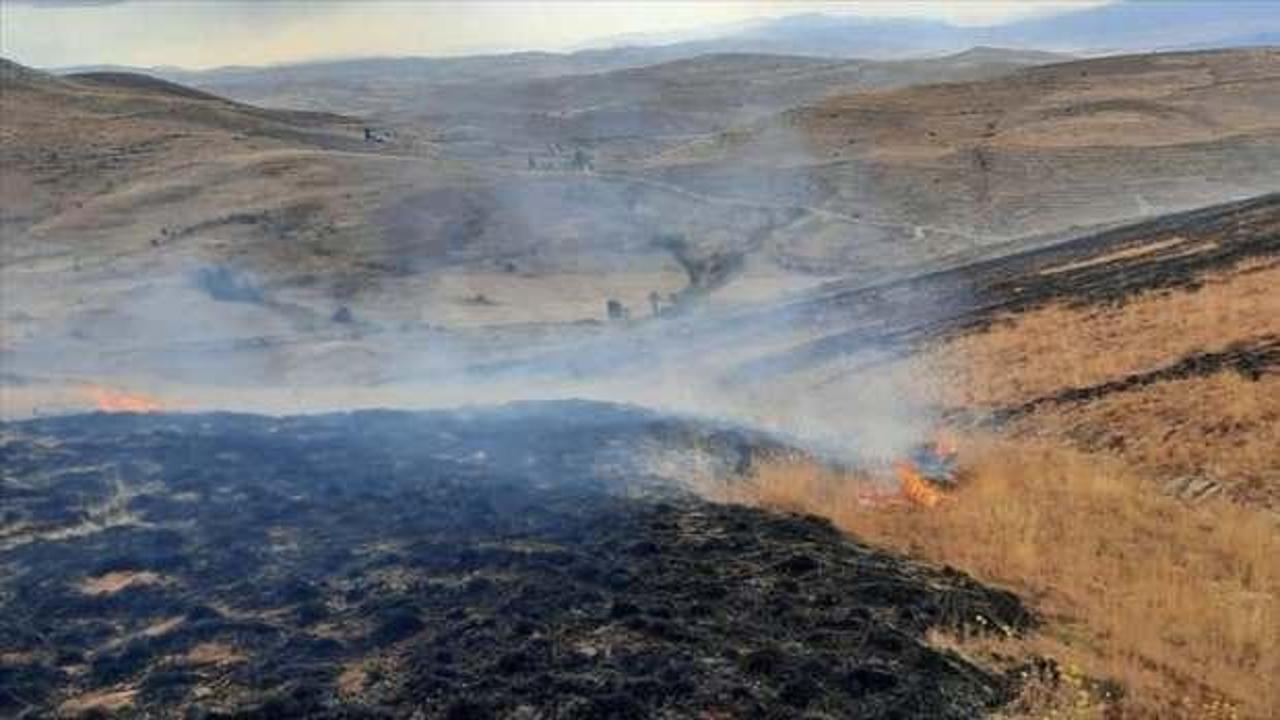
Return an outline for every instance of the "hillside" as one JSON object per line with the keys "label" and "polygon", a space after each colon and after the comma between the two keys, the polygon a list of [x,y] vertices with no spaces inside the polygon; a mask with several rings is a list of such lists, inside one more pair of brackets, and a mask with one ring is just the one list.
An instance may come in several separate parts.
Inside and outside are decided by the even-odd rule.
{"label": "hillside", "polygon": [[[532,673],[573,674],[577,659],[543,654],[518,625],[463,623],[519,607],[532,627],[577,636],[602,623],[645,647],[677,665],[689,631],[698,645],[729,632],[749,646],[774,644],[856,599],[902,615],[881,628],[897,642],[875,646],[876,668],[903,668],[898,681],[861,673],[855,691],[822,660],[811,684],[792,685],[809,650],[746,657],[709,679],[662,693],[564,686],[601,707],[720,702],[701,693],[712,682],[743,689],[738,702],[852,708],[874,715],[898,706],[962,717],[1003,702],[1011,712],[1266,717],[1275,709],[1275,528],[1275,394],[1280,200],[1274,195],[1138,223],[1036,250],[870,285],[836,282],[775,303],[617,329],[585,344],[556,332],[561,358],[483,368],[460,390],[468,403],[509,392],[629,395],[655,406],[739,419],[788,440],[592,403],[539,403],[464,413],[360,413],[280,419],[228,414],[80,416],[1,425],[3,449],[23,471],[0,543],[11,565],[46,569],[5,578],[16,593],[48,592],[56,604],[5,639],[4,668],[18,667],[22,699],[6,704],[167,708],[184,703],[315,711],[352,698],[396,708],[428,681],[446,705],[468,697],[506,708]],[[384,330],[338,360],[347,366],[290,399],[275,386],[210,386],[214,365],[287,363],[291,350],[269,342],[164,359],[203,362],[185,386],[145,380],[169,392],[155,406],[190,410],[258,402],[267,408],[410,404],[468,377],[405,363],[399,338]],[[877,496],[865,473],[940,422],[959,438],[961,473],[937,506],[902,505]],[[1019,592],[1044,622],[1031,624],[1010,597],[867,550],[809,519],[744,511],[742,504],[817,514],[862,538]],[[774,611],[707,615],[676,568],[707,561],[721,556],[717,579],[735,588],[718,599]],[[333,384],[378,351],[403,375],[356,388]],[[582,597],[601,576],[644,568],[601,606]],[[460,532],[485,550],[425,548],[408,539]],[[609,682],[651,675],[650,665],[618,661],[600,669]],[[845,657],[869,650],[840,633],[811,638]],[[64,629],[54,650],[38,642],[41,627],[56,620]],[[449,657],[417,653],[407,638],[434,639]],[[163,360],[138,346],[132,370]],[[103,611],[115,620],[109,633],[88,633]],[[84,475],[78,468],[105,464],[128,472]],[[56,391],[56,375],[44,375],[30,389]],[[744,578],[763,578],[770,589],[761,597]],[[99,358],[83,367],[110,383]],[[452,581],[472,571],[497,582]],[[689,497],[690,481],[716,503]],[[587,574],[558,578],[565,563]],[[353,541],[374,555],[342,552]]]}
{"label": "hillside", "polygon": [[[0,521],[0,558],[9,569],[0,580],[0,713],[94,717],[94,713],[284,717],[509,717],[541,712],[586,718],[720,713],[757,714],[766,707],[864,717],[906,714],[962,719],[1006,703],[1017,681],[986,672],[927,643],[926,632],[980,616],[1018,631],[1036,622],[1012,595],[860,545],[822,522],[709,503],[689,493],[678,476],[636,478],[654,444],[678,451],[701,442],[749,442],[750,436],[614,405],[566,402],[522,404],[469,412],[379,412],[284,418],[222,414],[135,416],[88,415],[0,426],[5,456],[23,467],[22,480],[0,484],[15,500]],[[73,491],[65,481],[72,464],[114,468],[131,479],[113,484],[83,476]],[[74,516],[84,501],[93,509],[83,523]]]}
{"label": "hillside", "polygon": [[[276,152],[334,153],[364,150],[359,121],[335,115],[259,109],[145,76],[126,73],[93,73],[63,77],[52,76],[5,62],[0,74],[4,113],[0,143],[0,171],[3,175],[3,223],[7,234],[16,239],[23,233],[46,235],[77,224],[77,219],[94,213],[94,226],[107,227],[126,220],[106,221],[94,211],[111,212],[112,203],[149,189],[155,199],[180,196],[191,202],[196,194],[182,177],[202,170],[203,160],[255,162]],[[6,243],[6,254],[13,255],[24,243]],[[137,238],[143,241],[160,228]]]}
{"label": "hillside", "polygon": [[[0,189],[4,239],[0,268],[6,370],[31,351],[80,354],[101,359],[115,346],[250,337],[327,326],[342,300],[374,277],[386,275],[391,264],[373,265],[384,245],[375,219],[409,193],[427,192],[434,186],[465,186],[470,180],[432,157],[430,146],[409,133],[370,141],[361,122],[336,115],[260,109],[142,76],[115,73],[57,77],[7,63],[0,79]],[[277,288],[292,288],[299,297],[276,298]]]}
{"label": "hillside", "polygon": [[[671,141],[722,127],[738,114],[764,115],[838,87],[900,84],[932,72],[985,76],[1008,67],[998,50],[942,63],[865,63],[754,56],[717,56],[613,73],[490,85],[434,87],[437,94],[412,97],[413,77],[390,97],[408,120],[387,125],[322,113],[268,110],[146,76],[108,69],[57,77],[10,65],[4,81],[3,156],[5,290],[11,317],[6,341],[63,355],[68,338],[83,336],[99,354],[118,343],[123,351],[141,338],[160,347],[199,336],[203,342],[258,342],[267,337],[297,340],[350,330],[330,321],[346,306],[371,328],[572,323],[599,318],[608,297],[639,308],[652,291],[668,297],[687,286],[686,273],[668,251],[653,245],[658,234],[680,232],[695,240],[697,255],[713,256],[740,237],[759,244],[796,210],[728,205],[616,172]],[[66,273],[74,273],[85,300],[69,307],[55,290]],[[213,329],[201,331],[168,318],[175,310],[208,319]],[[787,288],[792,282],[766,265],[762,289]],[[230,280],[233,293],[191,280],[205,276]],[[347,89],[364,104],[379,102],[364,84]],[[572,164],[582,149],[598,168],[592,173]],[[145,292],[129,281],[141,273],[152,279]],[[448,108],[423,119],[424,106]]]}
{"label": "hillside", "polygon": [[[0,716],[529,717],[1270,718],[1279,714],[1280,456],[1280,51],[1237,49],[1066,59],[1050,53],[977,46],[960,54],[895,61],[735,52],[683,55],[686,45],[583,53],[351,61],[154,76],[106,66],[60,76],[0,61]],[[1063,15],[1064,34],[1128,44],[1157,32],[1134,21],[1156,6],[1125,3]],[[958,28],[900,20],[851,23],[880,54],[909,42],[946,44]],[[835,41],[851,24],[808,16],[746,29],[756,40]],[[1240,5],[1215,18],[1171,8],[1170,41],[1239,30]],[[1036,46],[1049,26],[1036,20],[1013,24]]]}
{"label": "hillside", "polygon": [[[1280,164],[1275,114],[1277,53],[1267,51],[1226,51],[1097,59],[1018,70],[1002,79],[839,95],[699,140],[675,139],[672,149],[598,156],[594,170],[573,167],[574,144],[531,155],[511,147],[472,163],[435,126],[375,127],[376,140],[365,139],[362,124],[332,115],[264,110],[136,76],[113,74],[58,78],[8,65],[1,118],[6,225],[3,272],[9,370],[21,376],[147,370],[176,380],[370,382],[544,355],[569,339],[612,344],[630,328],[601,325],[607,300],[616,299],[641,318],[683,302],[731,310],[741,303],[768,304],[827,280],[854,287],[1053,243],[1095,227],[1266,191]],[[603,102],[617,81],[619,118],[652,101],[664,117],[715,118],[726,103],[757,102],[756,111],[842,82],[908,82],[911,63],[849,63],[797,58],[715,56],[638,70],[557,79],[527,97],[544,108]],[[958,74],[975,55],[978,73],[986,73],[989,51],[949,59]],[[759,91],[740,101],[725,88],[754,85]],[[470,97],[497,100],[497,91],[477,84]],[[583,354],[572,363],[590,365],[610,352]],[[524,148],[535,142],[527,127],[513,136]],[[76,302],[67,303],[67,277],[75,277]],[[717,76],[737,79],[717,89]]]}
{"label": "hillside", "polygon": [[[451,59],[362,60],[273,68],[216,70],[165,74],[185,84],[254,104],[349,113],[396,125],[426,122],[446,149],[456,143],[460,151],[487,158],[506,154],[523,163],[525,152],[544,153],[547,144],[582,143],[598,154],[633,153],[638,149],[626,144],[611,149],[608,141],[653,141],[720,130],[840,91],[901,86],[926,80],[939,81],[990,78],[1019,67],[1063,59],[1057,55],[986,48],[949,57],[890,62],[742,52],[668,56],[661,50],[629,49],[590,51],[564,56],[533,54]],[[553,57],[562,57],[563,65],[548,65]]]}
{"label": "hillside", "polygon": [[[1272,678],[1280,668],[1276,514],[1280,500],[1280,293],[1280,198],[1271,196],[1143,222],[1051,247],[861,289],[829,285],[807,300],[773,310],[781,328],[817,336],[747,368],[734,396],[751,395],[759,415],[792,429],[817,416],[821,426],[845,431],[831,439],[837,448],[860,439],[873,448],[897,426],[934,422],[946,428],[937,437],[959,452],[960,479],[921,507],[887,507],[868,496],[866,472],[784,455],[758,470],[754,483],[722,482],[708,491],[727,500],[825,516],[850,532],[1016,590],[1050,621],[1044,633],[1028,641],[994,642],[942,635],[936,641],[991,669],[1010,669],[1026,653],[1053,657],[1070,668],[1023,697],[1020,717],[1274,717],[1280,703]],[[772,338],[756,331],[755,345],[768,347]],[[767,316],[755,315],[753,327],[769,327]]]}
{"label": "hillside", "polygon": [[772,251],[778,261],[795,267],[874,273],[885,267],[942,258],[963,248],[969,253],[1010,239],[1077,232],[1082,227],[1147,216],[1271,190],[1280,162],[1280,127],[1275,105],[1280,94],[1280,53],[1263,49],[1100,58],[1023,69],[999,80],[933,85],[833,97],[708,141],[692,142],[647,164],[647,177],[708,195],[738,198],[741,202],[805,208],[804,218],[773,237]]}

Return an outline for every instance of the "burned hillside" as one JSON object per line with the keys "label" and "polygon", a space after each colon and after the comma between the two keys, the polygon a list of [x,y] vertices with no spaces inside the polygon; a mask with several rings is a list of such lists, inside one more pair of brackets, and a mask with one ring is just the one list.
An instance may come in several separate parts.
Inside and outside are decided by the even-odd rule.
{"label": "burned hillside", "polygon": [[[1280,15],[1249,2],[933,3],[833,2],[835,18],[777,3],[506,3],[0,2],[0,558],[0,717],[401,718],[416,720],[995,718],[1262,720],[1280,710],[1280,275]],[[574,51],[555,44],[614,14],[610,35]],[[511,47],[502,54],[456,56],[468,47]]]}
{"label": "burned hillside", "polygon": [[667,419],[624,407],[582,403],[548,403],[457,413],[372,412],[280,419],[241,415],[87,415],[4,425],[0,611],[0,709],[19,716],[78,710],[247,717],[298,715],[342,717],[592,717],[713,716],[972,717],[1009,699],[1016,685],[924,642],[932,627],[1016,634],[1034,621],[1014,596],[869,548],[816,519],[708,504],[678,481],[644,472],[644,449],[700,448],[726,475],[750,462],[751,448],[768,443],[756,435]]}

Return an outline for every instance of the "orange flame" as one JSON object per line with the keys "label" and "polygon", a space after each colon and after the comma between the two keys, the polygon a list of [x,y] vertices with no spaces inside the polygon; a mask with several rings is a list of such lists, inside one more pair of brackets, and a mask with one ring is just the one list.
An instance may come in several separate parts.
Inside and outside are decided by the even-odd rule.
{"label": "orange flame", "polygon": [[920,473],[916,466],[909,461],[901,460],[895,463],[894,467],[900,481],[902,494],[911,503],[924,507],[934,507],[940,502],[943,496],[938,490],[934,489]]}
{"label": "orange flame", "polygon": [[159,401],[146,395],[128,393],[123,391],[95,385],[90,385],[84,389],[84,393],[96,406],[98,410],[105,412],[149,413],[163,411],[165,406]]}

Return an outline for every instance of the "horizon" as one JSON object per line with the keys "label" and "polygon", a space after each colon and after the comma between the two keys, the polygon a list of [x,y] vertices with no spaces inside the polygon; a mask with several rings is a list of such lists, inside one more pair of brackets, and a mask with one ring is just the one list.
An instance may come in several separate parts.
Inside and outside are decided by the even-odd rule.
{"label": "horizon", "polygon": [[[784,18],[817,15],[884,20],[893,19],[942,22],[957,27],[991,27],[1111,4],[1118,0],[1054,0],[1034,3],[1000,0],[958,3],[929,0],[910,2],[783,2],[776,0],[741,2],[544,3],[502,2],[339,2],[305,5],[293,2],[140,2],[136,0],[30,0],[0,4],[0,43],[5,57],[29,66],[45,69],[92,66],[160,67],[194,71],[237,66],[254,67],[382,58],[443,58],[535,52],[564,53],[634,46],[657,46],[692,40],[711,40],[757,24]],[[356,22],[362,27],[358,37],[346,30]]]}

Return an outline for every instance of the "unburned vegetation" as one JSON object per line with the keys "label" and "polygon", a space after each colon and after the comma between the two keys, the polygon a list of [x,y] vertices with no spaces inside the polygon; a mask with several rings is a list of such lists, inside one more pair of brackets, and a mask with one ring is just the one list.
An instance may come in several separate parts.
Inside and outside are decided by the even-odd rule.
{"label": "unburned vegetation", "polygon": [[999,318],[986,331],[962,336],[933,348],[929,355],[940,401],[952,404],[993,408],[1025,403],[1070,387],[1086,387],[1158,368],[1192,354],[1219,351],[1238,344],[1260,344],[1280,334],[1280,258],[1251,259],[1201,278],[1195,288],[1146,292],[1116,303],[1076,306],[1062,303]]}
{"label": "unburned vegetation", "polygon": [[1280,501],[1280,383],[1280,266],[1274,256],[1245,261],[1203,277],[1195,288],[1145,292],[1119,303],[1077,306],[1057,304],[1000,319],[991,328],[932,346],[911,370],[931,379],[926,391],[939,406],[963,410],[970,417],[987,416],[1017,438],[1052,438],[1077,448],[1121,457],[1147,475],[1165,483],[1200,488],[1198,494],[1222,492],[1240,501],[1276,509]]}
{"label": "unburned vegetation", "polygon": [[760,465],[752,482],[719,485],[714,491],[721,499],[828,517],[842,528],[874,544],[883,544],[932,562],[949,565],[1019,592],[1050,620],[1042,633],[1004,650],[1048,656],[1065,668],[1074,665],[1091,677],[1118,680],[1123,692],[1099,686],[1087,705],[1099,713],[1112,705],[1141,715],[1202,717],[1219,700],[1245,716],[1264,717],[1274,712],[1279,701],[1271,680],[1280,672],[1280,659],[1275,652],[1280,616],[1276,601],[1280,580],[1275,561],[1280,543],[1273,519],[1224,501],[1192,506],[1162,493],[1157,485],[1135,475],[1122,462],[1065,449],[1052,443],[966,435],[961,443],[964,471],[959,489],[934,506],[868,502],[862,491],[867,479],[799,458],[784,458]]}
{"label": "unburned vegetation", "polygon": [[1054,672],[1037,674],[1011,712],[1029,715],[1101,716],[1109,712],[1152,717],[1274,717],[1280,709],[1274,678],[1280,677],[1280,522],[1274,512],[1280,495],[1280,297],[1280,270],[1273,255],[1254,257],[1201,273],[1191,283],[1091,303],[1074,297],[1004,315],[971,330],[930,342],[916,355],[881,371],[960,428],[961,473],[955,490],[934,506],[868,501],[864,474],[834,469],[804,456],[784,455],[758,465],[750,483],[716,483],[709,492],[724,500],[824,516],[861,538],[956,568],[1020,593],[1048,620],[1040,633],[1014,642],[940,637],[939,642],[997,665],[1029,655],[1052,659]]}

